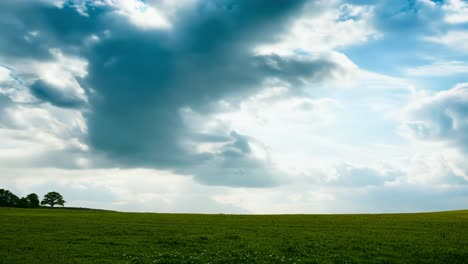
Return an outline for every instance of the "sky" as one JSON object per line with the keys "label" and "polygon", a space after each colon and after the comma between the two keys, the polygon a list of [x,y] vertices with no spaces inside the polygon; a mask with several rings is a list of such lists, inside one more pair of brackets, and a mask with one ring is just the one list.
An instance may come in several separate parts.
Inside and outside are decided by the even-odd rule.
{"label": "sky", "polygon": [[0,2],[0,186],[21,196],[33,192],[43,195],[49,191],[59,191],[70,206],[142,212],[257,214],[416,212],[463,209],[468,207],[468,28],[468,0],[328,0],[283,0],[16,0]]}

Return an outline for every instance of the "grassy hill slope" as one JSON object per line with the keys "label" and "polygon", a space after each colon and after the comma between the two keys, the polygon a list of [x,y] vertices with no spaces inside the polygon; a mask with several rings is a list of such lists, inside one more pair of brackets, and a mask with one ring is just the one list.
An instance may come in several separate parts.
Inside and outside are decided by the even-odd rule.
{"label": "grassy hill slope", "polygon": [[458,211],[438,213],[367,215],[298,215],[264,216],[124,213],[105,211],[81,210],[61,210],[0,208],[0,264],[29,263],[468,263],[468,211]]}

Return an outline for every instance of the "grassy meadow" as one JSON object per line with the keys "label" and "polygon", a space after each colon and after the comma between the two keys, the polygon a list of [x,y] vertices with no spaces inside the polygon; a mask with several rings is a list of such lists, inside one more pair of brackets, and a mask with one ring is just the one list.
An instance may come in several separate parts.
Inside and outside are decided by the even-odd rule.
{"label": "grassy meadow", "polygon": [[124,213],[104,211],[56,209],[26,209],[0,208],[0,264],[29,263],[455,263],[468,263],[468,211],[458,211],[438,213],[362,215],[277,215],[273,216],[237,215],[158,214],[136,213]]}

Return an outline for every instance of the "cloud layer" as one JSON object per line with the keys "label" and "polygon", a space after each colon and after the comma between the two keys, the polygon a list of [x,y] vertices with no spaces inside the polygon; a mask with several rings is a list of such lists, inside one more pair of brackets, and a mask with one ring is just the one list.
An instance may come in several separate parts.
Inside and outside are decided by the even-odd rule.
{"label": "cloud layer", "polygon": [[[407,208],[425,208],[428,190],[438,193],[441,200],[434,208],[447,208],[454,196],[464,199],[468,178],[468,167],[464,164],[468,151],[468,88],[465,74],[468,57],[463,41],[468,37],[467,2],[462,0],[430,1],[392,1],[338,0],[328,1],[206,0],[162,1],[118,0],[81,1],[69,0],[20,0],[0,2],[0,175],[14,189],[21,183],[31,187],[47,188],[58,178],[64,183],[52,186],[63,188],[76,200],[84,201],[79,189],[98,200],[112,203],[115,208],[121,208],[117,197],[124,195],[127,203],[145,209],[152,200],[169,212],[172,204],[183,212],[183,204],[192,199],[207,211],[225,210],[235,212],[281,212],[290,204],[299,203],[292,211],[312,211],[323,202],[339,211],[347,207],[362,211],[366,208],[398,208],[398,203],[389,202],[392,193],[415,201]],[[162,184],[171,191],[144,189],[145,184]],[[130,190],[123,188],[132,181],[124,173],[138,178],[138,186]],[[93,176],[77,176],[81,173],[94,174],[99,186],[91,184]],[[46,177],[47,171],[61,175]],[[374,206],[366,199],[377,199]],[[106,196],[91,195],[102,191]]]}

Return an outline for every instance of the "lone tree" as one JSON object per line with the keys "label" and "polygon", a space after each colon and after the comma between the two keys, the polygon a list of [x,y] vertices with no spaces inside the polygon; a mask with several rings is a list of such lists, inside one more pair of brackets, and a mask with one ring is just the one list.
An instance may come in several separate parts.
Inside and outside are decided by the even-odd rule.
{"label": "lone tree", "polygon": [[66,201],[64,201],[62,195],[57,192],[50,192],[45,195],[43,200],[41,201],[41,205],[50,205],[50,207],[54,207],[55,205],[59,205],[63,206]]}

